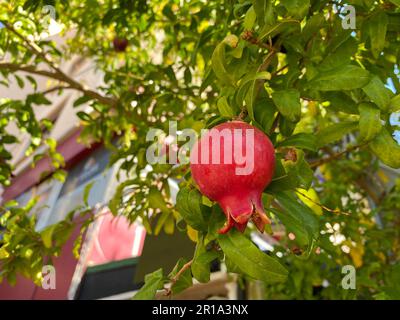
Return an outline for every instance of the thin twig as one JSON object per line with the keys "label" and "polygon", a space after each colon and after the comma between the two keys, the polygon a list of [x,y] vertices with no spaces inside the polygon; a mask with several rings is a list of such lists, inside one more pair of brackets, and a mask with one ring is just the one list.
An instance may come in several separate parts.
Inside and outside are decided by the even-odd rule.
{"label": "thin twig", "polygon": [[289,64],[287,64],[283,66],[277,70],[272,73],[271,76],[275,76],[276,75],[285,69],[289,67]]}
{"label": "thin twig", "polygon": [[55,91],[67,89],[73,89],[72,87],[66,86],[57,86],[53,87],[49,89],[42,92],[40,92],[44,95],[51,93]]}
{"label": "thin twig", "polygon": [[360,145],[355,145],[351,146],[340,152],[336,153],[333,154],[328,157],[324,158],[321,158],[321,159],[310,163],[310,167],[313,168],[317,167],[321,165],[337,159],[348,153],[357,149],[360,148],[365,145],[365,143]]}
{"label": "thin twig", "polygon": [[317,202],[300,191],[296,189],[295,192],[299,194],[315,204],[316,205],[329,212],[336,214],[350,215],[351,214],[347,212],[343,212],[337,209],[332,209],[327,207],[322,204]]}
{"label": "thin twig", "polygon": [[277,127],[279,122],[280,115],[279,111],[270,129],[269,134],[270,135],[272,135]]}
{"label": "thin twig", "polygon": [[[14,70],[19,70],[38,74],[53,78],[67,83],[70,87],[82,92],[86,95],[101,102],[101,103],[113,106],[117,103],[117,100],[114,98],[104,96],[95,91],[88,88],[82,84],[73,79],[63,72],[53,60],[35,43],[31,41],[18,32],[11,24],[5,22],[5,27],[23,41],[28,48],[35,54],[43,59],[44,61],[54,72],[40,70],[40,74],[37,70],[36,71],[34,66],[25,67],[25,70],[18,68],[15,69],[15,63],[14,66]],[[3,63],[0,67],[5,67],[8,65]]]}
{"label": "thin twig", "polygon": [[169,295],[172,293],[171,289],[173,285],[177,282],[182,274],[189,268],[190,268],[193,262],[193,259],[191,260],[182,266],[182,267],[170,281],[170,288],[166,289],[165,288],[166,292],[165,295]]}

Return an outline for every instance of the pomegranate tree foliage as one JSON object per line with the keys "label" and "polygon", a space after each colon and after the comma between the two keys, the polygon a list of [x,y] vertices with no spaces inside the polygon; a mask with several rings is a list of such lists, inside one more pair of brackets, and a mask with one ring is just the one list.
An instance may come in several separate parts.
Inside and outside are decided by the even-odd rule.
{"label": "pomegranate tree foliage", "polygon": [[[175,294],[192,285],[193,279],[208,283],[210,276],[210,263],[217,259],[224,261],[228,270],[246,279],[259,279],[265,284],[265,298],[347,299],[352,298],[381,299],[400,298],[399,241],[399,184],[388,186],[378,195],[370,185],[382,163],[392,168],[400,168],[400,147],[393,138],[395,127],[390,124],[390,116],[400,109],[398,62],[400,58],[400,1],[349,0],[345,3],[356,8],[356,27],[353,31],[342,27],[344,1],[285,0],[221,1],[94,1],[21,1],[4,1],[0,5],[0,65],[2,92],[13,79],[20,87],[29,86],[31,93],[23,100],[1,99],[0,140],[0,181],[6,188],[12,181],[11,155],[5,147],[18,141],[6,128],[11,120],[32,138],[27,155],[34,154],[34,162],[46,155],[51,157],[54,168],[53,178],[64,179],[63,160],[56,150],[56,141],[44,138],[43,129],[51,129],[51,120],[36,120],[34,111],[39,105],[50,105],[49,91],[60,94],[75,90],[82,94],[73,105],[90,105],[90,111],[76,112],[84,128],[82,135],[84,141],[102,141],[112,152],[110,164],[119,164],[121,176],[129,177],[119,185],[109,206],[115,215],[125,215],[130,221],[141,220],[149,234],[184,232],[197,244],[192,261],[180,260],[172,272],[160,269],[148,275],[136,299],[150,299],[169,282],[173,285],[167,294]],[[158,128],[168,132],[168,120],[178,120],[178,129],[191,128],[198,130],[239,117],[263,130],[275,144],[277,160],[274,179],[264,192],[264,205],[275,225],[265,231],[279,240],[273,252],[264,253],[249,240],[249,227],[244,235],[234,230],[223,236],[216,232],[225,221],[219,207],[201,196],[193,184],[187,165],[156,164],[146,172],[146,149],[152,144],[145,139],[148,128]],[[0,249],[0,278],[15,284],[16,274],[22,274],[39,284],[41,267],[48,257],[57,256],[74,228],[74,213],[87,220],[81,231],[95,218],[87,202],[90,186],[86,189],[82,204],[63,221],[40,232],[35,230],[35,198],[22,208],[14,200],[2,205],[0,222],[4,232]],[[104,84],[99,88],[83,85],[63,72],[59,65],[74,55],[90,58],[104,74]],[[56,18],[70,38],[62,48],[39,34],[47,30],[48,18],[42,10],[46,4],[55,7]],[[344,290],[341,286],[343,265],[354,265],[357,272],[356,290]],[[33,75],[46,76],[57,90],[37,91]],[[171,199],[167,178],[180,179],[180,189],[175,206]],[[128,39],[126,51],[113,47],[113,38]],[[42,145],[49,146],[44,154],[36,150]],[[76,242],[75,253],[79,248],[80,236]]]}

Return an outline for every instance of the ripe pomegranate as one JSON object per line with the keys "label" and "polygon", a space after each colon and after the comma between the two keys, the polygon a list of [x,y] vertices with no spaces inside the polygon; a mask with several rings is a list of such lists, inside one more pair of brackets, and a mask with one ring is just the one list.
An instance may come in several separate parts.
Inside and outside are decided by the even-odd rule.
{"label": "ripe pomegranate", "polygon": [[[227,220],[223,228],[218,231],[222,234],[228,232],[234,225],[239,231],[243,232],[251,218],[260,232],[264,231],[265,224],[269,224],[270,220],[265,213],[261,198],[262,192],[272,179],[275,162],[274,148],[268,137],[260,130],[242,121],[231,121],[216,126],[210,130],[194,144],[190,157],[190,165],[193,178],[202,193],[212,200],[217,201],[225,213]],[[231,136],[231,143],[224,143],[230,140]],[[244,168],[251,168],[251,170],[244,170]]]}
{"label": "ripe pomegranate", "polygon": [[113,43],[114,49],[116,52],[124,52],[126,49],[128,45],[128,40],[125,38],[116,37],[113,39]]}

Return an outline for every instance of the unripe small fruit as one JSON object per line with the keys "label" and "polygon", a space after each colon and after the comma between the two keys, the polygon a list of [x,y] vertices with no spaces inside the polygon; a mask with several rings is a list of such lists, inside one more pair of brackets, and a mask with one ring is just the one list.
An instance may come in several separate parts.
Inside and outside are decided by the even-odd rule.
{"label": "unripe small fruit", "polygon": [[[249,220],[253,221],[259,230],[263,232],[266,224],[271,223],[264,211],[261,197],[264,189],[270,182],[274,173],[275,157],[273,145],[267,136],[260,130],[242,121],[233,121],[218,125],[210,130],[199,140],[194,144],[190,157],[190,165],[193,178],[202,193],[210,199],[218,202],[227,217],[226,225],[218,232],[226,234],[234,225],[241,233],[245,229]],[[245,167],[252,168],[243,174]],[[231,143],[224,143],[229,140],[231,136]]]}

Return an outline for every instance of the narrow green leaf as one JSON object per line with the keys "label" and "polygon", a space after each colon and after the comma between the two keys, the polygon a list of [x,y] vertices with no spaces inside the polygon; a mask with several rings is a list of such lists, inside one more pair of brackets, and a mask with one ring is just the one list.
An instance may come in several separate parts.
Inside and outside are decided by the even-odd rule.
{"label": "narrow green leaf", "polygon": [[85,205],[88,206],[89,206],[88,201],[89,196],[90,192],[90,191],[92,188],[95,182],[96,181],[93,181],[89,183],[85,186],[83,194],[83,200]]}
{"label": "narrow green leaf", "polygon": [[233,228],[229,233],[219,236],[218,241],[224,253],[234,264],[238,266],[241,271],[253,278],[269,283],[282,282],[286,280],[288,272],[276,259],[260,251],[251,241],[238,231]]}
{"label": "narrow green leaf", "polygon": [[264,25],[265,21],[265,14],[266,4],[266,0],[252,0],[253,6],[257,19],[258,24],[261,28]]}
{"label": "narrow green leaf", "polygon": [[275,146],[278,147],[295,147],[312,151],[316,151],[317,149],[317,144],[316,137],[314,134],[304,133],[298,133],[280,142]]}
{"label": "narrow green leaf", "polygon": [[386,88],[382,81],[377,76],[373,76],[375,77],[372,77],[368,84],[362,88],[363,90],[366,94],[381,110],[385,112],[388,111],[388,110],[393,94],[388,88]]}
{"label": "narrow green leaf", "polygon": [[229,105],[226,97],[224,96],[217,100],[217,107],[219,112],[221,116],[226,117],[233,117],[235,114],[233,110],[230,105]]}
{"label": "narrow green leaf", "polygon": [[323,146],[341,139],[342,137],[358,128],[358,122],[354,121],[345,121],[337,123],[336,123],[325,128],[320,131],[317,135],[317,143],[318,147],[322,147]]}
{"label": "narrow green leaf", "polygon": [[370,80],[369,73],[368,71],[354,65],[348,65],[325,72],[321,72],[310,81],[308,82],[307,87],[311,89],[323,91],[333,91],[350,90],[364,87]]}
{"label": "narrow green leaf", "polygon": [[290,31],[291,29],[290,28],[296,29],[300,27],[299,21],[298,20],[290,19],[285,19],[287,20],[282,20],[273,25],[265,25],[261,30],[259,34],[259,40],[262,40],[268,37],[273,37],[285,31]]}
{"label": "narrow green leaf", "polygon": [[73,106],[74,107],[76,107],[85,103],[91,100],[92,100],[92,98],[88,96],[84,95],[82,96],[76,100],[74,101]]}
{"label": "narrow green leaf", "polygon": [[257,17],[253,6],[251,6],[246,13],[244,21],[244,26],[245,30],[250,30],[253,28],[255,21]]}
{"label": "narrow green leaf", "polygon": [[378,158],[385,164],[393,168],[400,168],[400,146],[394,139],[390,133],[386,128],[383,128],[377,136],[371,141],[369,145],[371,149]]}
{"label": "narrow green leaf", "polygon": [[227,70],[225,66],[225,48],[227,44],[232,47],[236,47],[238,41],[237,37],[233,35],[229,35],[221,42],[217,45],[212,55],[212,68],[214,72],[217,77],[223,84],[228,85],[233,85],[233,78],[231,74]]}
{"label": "narrow green leaf", "polygon": [[310,0],[281,0],[282,5],[287,9],[288,13],[288,15],[297,18],[302,19],[307,13],[309,9],[310,5]]}
{"label": "narrow green leaf", "polygon": [[57,226],[57,224],[55,224],[47,227],[41,232],[41,236],[43,243],[46,248],[51,248],[52,246],[52,239],[54,231]]}
{"label": "narrow green leaf", "polygon": [[236,101],[239,106],[242,106],[244,99],[245,101],[247,110],[251,119],[254,120],[254,107],[255,99],[257,94],[256,89],[258,80],[269,80],[271,77],[270,72],[258,72],[255,74],[249,74],[241,80],[239,88],[236,95]]}
{"label": "narrow green leaf", "polygon": [[33,103],[37,105],[50,105],[51,103],[43,94],[39,93],[35,93],[27,96],[27,100],[26,100],[28,104]]}
{"label": "narrow green leaf", "polygon": [[342,112],[350,114],[357,114],[359,113],[357,105],[350,97],[343,92],[341,91],[337,92],[332,91],[328,91],[324,93],[324,99],[327,99],[330,103],[329,109],[331,109],[334,111],[338,112]]}
{"label": "narrow green leaf", "polygon": [[164,198],[160,191],[156,188],[151,188],[148,195],[149,206],[152,208],[160,209],[163,212],[169,212],[169,210],[167,206]]}
{"label": "narrow green leaf", "polygon": [[382,125],[380,118],[380,111],[374,104],[370,103],[362,103],[359,105],[360,117],[359,121],[360,139],[363,141],[368,141],[372,139],[381,131]]}
{"label": "narrow green leaf", "polygon": [[395,112],[400,111],[400,94],[397,95],[393,97],[392,98],[389,105],[390,112]]}
{"label": "narrow green leaf", "polygon": [[264,97],[259,99],[255,102],[254,109],[254,115],[256,123],[260,125],[262,130],[266,133],[268,134],[273,124],[274,120],[274,116],[277,110],[272,100],[268,98]]}
{"label": "narrow green leaf", "polygon": [[300,120],[301,115],[300,92],[295,89],[287,89],[289,90],[278,91],[272,92],[272,98],[277,108],[282,115],[287,118],[292,122],[296,122]]}
{"label": "narrow green leaf", "polygon": [[377,58],[383,50],[385,45],[385,41],[387,30],[388,20],[388,16],[382,11],[380,11],[370,17],[368,22],[370,42],[371,46],[372,52],[375,58]]}

